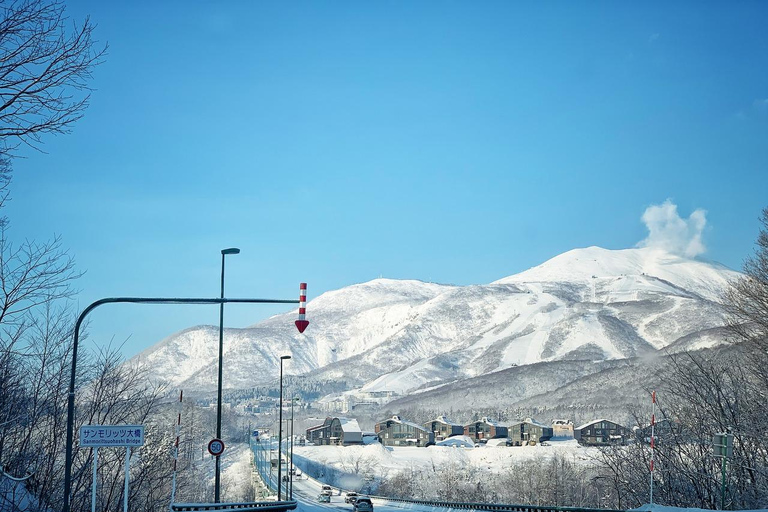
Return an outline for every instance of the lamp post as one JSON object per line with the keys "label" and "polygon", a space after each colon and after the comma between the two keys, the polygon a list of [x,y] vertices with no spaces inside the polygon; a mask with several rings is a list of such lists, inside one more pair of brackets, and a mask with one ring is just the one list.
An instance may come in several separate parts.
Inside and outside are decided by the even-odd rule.
{"label": "lamp post", "polygon": [[[61,512],[70,512],[71,508],[72,466],[73,457],[74,437],[75,382],[76,374],[80,329],[85,319],[93,310],[102,305],[119,303],[142,304],[176,304],[195,305],[222,304],[226,302],[256,304],[303,304],[305,300],[305,293],[300,293],[300,300],[263,299],[249,298],[226,299],[222,298],[174,298],[152,297],[108,297],[94,301],[81,312],[76,321],[73,336],[71,371],[68,394],[66,432],[64,480],[64,497]],[[295,323],[301,334],[308,325],[308,321],[303,318]],[[301,292],[306,291],[306,283],[301,283],[300,288]]]}
{"label": "lamp post", "polygon": [[293,464],[293,459],[294,433],[294,404],[300,397],[293,397],[291,400],[291,426],[290,449],[290,459],[289,472],[290,476],[289,480],[290,492],[290,499],[293,500],[293,477],[295,472],[295,468]]}
{"label": "lamp post", "polygon": [[[222,396],[222,366],[223,344],[223,324],[224,304],[223,301],[220,306],[219,342],[218,363],[218,384],[217,407],[216,439],[221,439]],[[224,299],[224,282],[225,256],[232,254],[240,254],[239,248],[228,248],[221,250],[221,298]],[[215,503],[220,503],[220,455],[217,455],[215,466]]]}
{"label": "lamp post", "polygon": [[283,360],[291,359],[291,355],[285,355],[280,357],[280,380],[279,385],[280,389],[279,396],[279,429],[278,440],[278,470],[277,474],[278,478],[278,501],[281,501],[281,487],[282,489],[281,470],[282,463],[281,456],[282,428],[283,390]]}

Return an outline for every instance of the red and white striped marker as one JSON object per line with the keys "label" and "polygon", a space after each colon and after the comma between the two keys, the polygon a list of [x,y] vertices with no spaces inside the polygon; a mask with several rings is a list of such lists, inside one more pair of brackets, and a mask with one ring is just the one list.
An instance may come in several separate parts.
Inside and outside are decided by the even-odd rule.
{"label": "red and white striped marker", "polygon": [[300,333],[303,333],[309,324],[309,322],[306,318],[306,295],[307,283],[300,283],[300,287],[299,308],[298,319],[294,322],[297,328]]}
{"label": "red and white striped marker", "polygon": [[655,419],[656,397],[655,389],[652,393],[652,414],[651,418],[650,455],[650,491],[649,500],[650,504],[653,504],[653,493],[654,481],[653,477],[655,456]]}

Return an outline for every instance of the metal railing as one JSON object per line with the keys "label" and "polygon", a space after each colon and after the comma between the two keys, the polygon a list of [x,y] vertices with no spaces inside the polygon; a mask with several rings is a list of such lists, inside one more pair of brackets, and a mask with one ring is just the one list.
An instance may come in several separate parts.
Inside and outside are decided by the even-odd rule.
{"label": "metal railing", "polygon": [[448,509],[471,510],[501,512],[626,512],[622,510],[556,506],[544,506],[512,504],[467,503],[430,500],[416,500],[401,498],[393,498],[380,496],[370,495],[370,498],[395,503],[406,503],[414,505],[421,505],[427,507],[432,507]]}
{"label": "metal railing", "polygon": [[239,512],[259,511],[260,512],[281,512],[296,509],[297,505],[297,501],[281,501],[279,502],[272,501],[268,502],[253,502],[231,503],[175,503],[171,505],[171,511],[176,512],[222,511],[235,510]]}

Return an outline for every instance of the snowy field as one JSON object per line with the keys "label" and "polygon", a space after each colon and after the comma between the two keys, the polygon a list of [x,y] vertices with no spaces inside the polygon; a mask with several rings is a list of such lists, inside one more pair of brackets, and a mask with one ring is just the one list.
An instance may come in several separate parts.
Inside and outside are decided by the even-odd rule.
{"label": "snowy field", "polygon": [[[253,472],[251,462],[253,456],[248,443],[232,443],[227,445],[224,453],[221,458],[221,489],[223,501],[241,501],[253,499]],[[206,454],[202,461],[197,461],[201,475],[205,480],[207,487],[212,490],[215,484],[215,457]],[[185,495],[179,495],[176,501],[183,502],[189,501]]]}
{"label": "snowy field", "polygon": [[469,466],[488,471],[501,472],[512,465],[524,462],[536,461],[543,462],[559,455],[580,464],[591,464],[598,452],[597,448],[582,447],[575,440],[551,441],[549,446],[497,447],[466,448],[446,446],[433,446],[425,448],[413,447],[385,447],[377,443],[364,446],[295,446],[294,451],[297,456],[348,473],[372,473],[377,476],[385,476],[391,472],[396,472],[405,470],[418,471],[455,465],[464,467]]}
{"label": "snowy field", "polygon": [[[222,481],[224,486],[228,489],[235,490],[250,487],[252,480],[252,465],[251,463],[253,456],[248,443],[232,443],[228,448],[229,452],[226,457],[223,457],[221,463]],[[211,457],[210,471],[208,477],[211,483],[215,482],[215,459]]]}

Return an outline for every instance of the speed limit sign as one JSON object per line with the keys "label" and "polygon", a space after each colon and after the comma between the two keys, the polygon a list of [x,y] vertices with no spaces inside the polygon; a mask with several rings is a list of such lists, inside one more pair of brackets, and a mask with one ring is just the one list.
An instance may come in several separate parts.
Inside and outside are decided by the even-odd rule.
{"label": "speed limit sign", "polygon": [[220,456],[223,452],[225,447],[224,443],[221,439],[213,438],[208,444],[208,450],[211,455],[216,456]]}

